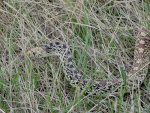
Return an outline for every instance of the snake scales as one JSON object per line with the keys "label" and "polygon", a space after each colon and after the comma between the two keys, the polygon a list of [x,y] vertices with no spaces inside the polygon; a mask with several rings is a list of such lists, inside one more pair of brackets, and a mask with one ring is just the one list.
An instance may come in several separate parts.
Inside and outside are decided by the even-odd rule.
{"label": "snake scales", "polygon": [[[97,92],[101,90],[106,90],[106,91],[123,82],[121,81],[123,80],[113,80],[108,82],[103,80],[95,82],[94,81],[90,81],[86,78],[81,75],[76,69],[76,66],[74,62],[72,57],[72,53],[68,45],[61,41],[53,40],[47,45],[46,46],[33,48],[27,52],[27,55],[30,56],[39,56],[45,54],[59,55],[61,60],[66,77],[70,82],[72,85],[80,89],[81,90],[86,89],[84,88],[90,85],[90,91],[93,90],[91,91]],[[131,87],[135,89],[136,88],[141,84],[146,76],[148,69],[149,62],[150,44],[150,40],[148,37],[148,31],[144,28],[143,27],[140,31],[138,38],[137,38],[135,43],[134,58],[134,62],[132,67],[128,74],[126,76],[126,83],[127,89],[128,91]]]}

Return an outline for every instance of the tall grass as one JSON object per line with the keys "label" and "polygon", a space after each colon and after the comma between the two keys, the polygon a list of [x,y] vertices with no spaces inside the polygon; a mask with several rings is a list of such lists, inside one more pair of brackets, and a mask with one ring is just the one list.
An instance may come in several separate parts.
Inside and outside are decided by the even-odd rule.
{"label": "tall grass", "polygon": [[114,0],[33,0],[29,1],[19,0],[7,0],[3,1],[0,1],[0,110],[9,113],[48,113],[75,112],[80,113],[89,112],[110,113],[145,112],[145,113],[150,111],[150,107],[149,102],[150,98],[149,91],[148,82],[150,81],[145,81],[143,85],[135,91],[128,94],[125,93],[124,89],[117,91],[113,90],[111,91],[98,93],[94,96],[91,94],[84,96],[83,92],[79,92],[77,89],[70,85],[69,81],[65,77],[61,64],[57,56],[52,56],[44,58],[28,58],[25,53],[31,48],[47,44],[54,39],[58,39],[67,43],[72,50],[74,59],[78,70],[86,77],[95,81],[117,79],[125,76],[128,72],[133,63],[134,45],[138,32],[138,28],[143,26],[149,29],[149,16],[150,9],[149,0],[126,1]]}

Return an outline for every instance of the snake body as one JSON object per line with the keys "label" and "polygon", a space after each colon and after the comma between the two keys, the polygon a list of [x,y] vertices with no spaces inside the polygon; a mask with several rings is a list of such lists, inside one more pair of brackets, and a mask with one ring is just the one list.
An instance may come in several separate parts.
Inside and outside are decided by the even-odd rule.
{"label": "snake body", "polygon": [[[97,92],[101,90],[106,90],[106,91],[112,88],[121,83],[122,83],[122,80],[113,80],[108,82],[103,80],[95,82],[87,79],[77,71],[75,63],[74,63],[71,50],[67,44],[61,41],[55,40],[53,40],[47,45],[46,46],[33,48],[27,52],[27,55],[32,56],[37,56],[45,54],[59,55],[61,61],[63,66],[64,71],[66,75],[66,77],[70,82],[72,85],[80,89],[81,90],[86,89],[84,88],[90,85],[90,91],[93,90],[91,91]],[[127,82],[126,80],[127,85],[127,89],[130,89],[132,86],[134,89],[138,87],[139,84],[141,84],[146,76],[148,70],[150,45],[150,41],[148,37],[148,33],[146,29],[143,28],[140,32],[138,37],[136,40],[135,45],[134,58],[134,62],[132,68],[126,76]]]}

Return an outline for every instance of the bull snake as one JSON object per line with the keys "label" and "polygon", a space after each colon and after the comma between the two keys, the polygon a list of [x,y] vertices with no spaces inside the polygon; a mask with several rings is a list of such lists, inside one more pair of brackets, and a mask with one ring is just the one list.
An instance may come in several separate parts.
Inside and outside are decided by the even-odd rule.
{"label": "bull snake", "polygon": [[[102,90],[106,90],[106,91],[121,83],[122,83],[122,79],[109,81],[102,80],[100,81],[91,81],[84,77],[77,71],[75,63],[74,63],[71,50],[67,44],[61,41],[56,40],[52,40],[48,45],[40,47],[36,47],[29,50],[27,53],[28,56],[40,56],[46,54],[58,55],[62,64],[66,77],[70,82],[72,85],[80,89],[81,90],[85,89],[85,87],[90,86],[90,91],[93,90],[91,91],[97,92]],[[128,91],[131,87],[131,85],[133,89],[137,88],[139,84],[141,84],[146,76],[148,69],[149,62],[150,44],[150,40],[148,37],[148,31],[144,28],[142,28],[137,38],[135,43],[134,58],[133,66],[132,67],[128,74],[126,76],[126,83],[127,89]]]}

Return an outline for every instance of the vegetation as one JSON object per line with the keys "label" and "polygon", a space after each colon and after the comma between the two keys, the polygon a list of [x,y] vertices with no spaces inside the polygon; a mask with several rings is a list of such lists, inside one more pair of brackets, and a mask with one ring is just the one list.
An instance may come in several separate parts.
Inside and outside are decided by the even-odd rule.
{"label": "vegetation", "polygon": [[149,23],[150,19],[150,5],[149,0],[133,0],[129,1],[125,0],[4,0],[0,0],[0,112],[4,111],[7,113],[61,113],[72,112],[83,113],[87,112],[114,113],[132,113],[137,112],[142,113],[150,112],[150,84],[149,79],[146,79],[144,83],[135,91],[131,91],[130,93],[126,93],[122,88],[118,91],[114,90],[103,93],[101,92],[94,96],[92,93],[85,96],[70,84],[65,77],[61,64],[57,56],[53,56],[42,58],[30,58],[26,56],[25,52],[31,48],[47,44],[54,39],[58,39],[66,42],[71,47],[75,61],[79,71],[85,76],[94,80],[108,80],[119,78],[128,73],[133,62],[134,44],[138,33],[138,29],[143,26],[149,29],[150,27]]}

